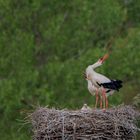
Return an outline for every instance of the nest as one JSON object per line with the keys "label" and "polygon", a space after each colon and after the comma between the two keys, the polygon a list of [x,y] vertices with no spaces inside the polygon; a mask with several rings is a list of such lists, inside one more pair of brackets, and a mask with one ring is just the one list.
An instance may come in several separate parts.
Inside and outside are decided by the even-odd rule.
{"label": "nest", "polygon": [[33,134],[34,132],[33,140],[117,140],[130,140],[134,139],[138,130],[138,128],[136,125],[136,121],[139,117],[139,113],[129,106],[123,106],[125,107],[120,107],[109,109],[104,112],[103,111],[98,109],[96,110],[92,110],[88,109],[72,111],[73,110],[61,110],[45,108],[40,107],[32,114],[31,115],[31,120],[33,128]]}

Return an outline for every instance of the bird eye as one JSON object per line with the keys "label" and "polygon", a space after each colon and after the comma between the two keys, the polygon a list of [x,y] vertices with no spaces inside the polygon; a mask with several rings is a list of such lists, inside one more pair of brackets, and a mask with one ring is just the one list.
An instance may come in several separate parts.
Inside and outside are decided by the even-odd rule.
{"label": "bird eye", "polygon": [[100,61],[104,60],[103,59],[103,57],[98,60]]}
{"label": "bird eye", "polygon": [[99,59],[102,60],[103,60],[103,56],[102,58]]}

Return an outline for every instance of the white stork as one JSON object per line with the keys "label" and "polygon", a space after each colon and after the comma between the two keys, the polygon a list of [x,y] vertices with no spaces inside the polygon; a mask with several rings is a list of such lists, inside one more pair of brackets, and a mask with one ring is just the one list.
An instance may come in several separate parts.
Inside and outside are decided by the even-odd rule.
{"label": "white stork", "polygon": [[97,107],[98,101],[98,95],[100,91],[101,95],[100,106],[102,109],[102,102],[103,100],[104,109],[107,108],[108,108],[108,100],[107,98],[108,96],[113,94],[115,90],[118,91],[119,91],[119,90],[122,86],[122,81],[120,80],[112,80],[103,75],[98,73],[94,71],[94,69],[102,65],[104,61],[108,58],[108,54],[105,54],[107,55],[103,55],[105,56],[101,58],[94,64],[90,65],[86,68],[85,77],[88,83],[88,89],[91,94],[94,95],[96,94],[96,102],[95,107]]}

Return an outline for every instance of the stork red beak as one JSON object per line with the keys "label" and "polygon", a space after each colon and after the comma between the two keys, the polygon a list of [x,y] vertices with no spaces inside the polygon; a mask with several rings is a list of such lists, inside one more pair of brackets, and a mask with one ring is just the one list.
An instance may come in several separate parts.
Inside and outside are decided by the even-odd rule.
{"label": "stork red beak", "polygon": [[101,61],[103,63],[109,56],[110,55],[106,54],[101,58],[98,60]]}

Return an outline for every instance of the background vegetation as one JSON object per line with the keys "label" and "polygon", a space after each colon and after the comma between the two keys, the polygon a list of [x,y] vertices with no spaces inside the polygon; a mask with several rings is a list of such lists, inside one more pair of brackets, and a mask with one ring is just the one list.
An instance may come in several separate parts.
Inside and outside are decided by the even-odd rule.
{"label": "background vegetation", "polygon": [[94,99],[87,91],[87,84],[83,77],[83,72],[88,65],[93,63],[107,52],[106,47],[111,46],[111,53],[110,57],[98,71],[113,79],[122,79],[124,82],[124,86],[121,91],[109,98],[111,106],[122,104],[131,104],[135,99],[135,105],[139,106],[140,102],[139,94],[140,92],[140,38],[140,0],[55,0],[6,0],[0,0],[0,70],[0,137],[3,140],[29,140],[32,134],[25,128],[19,129],[22,127],[21,120],[26,116],[25,114],[29,112],[39,105],[61,108],[81,108],[84,102],[93,107]]}

